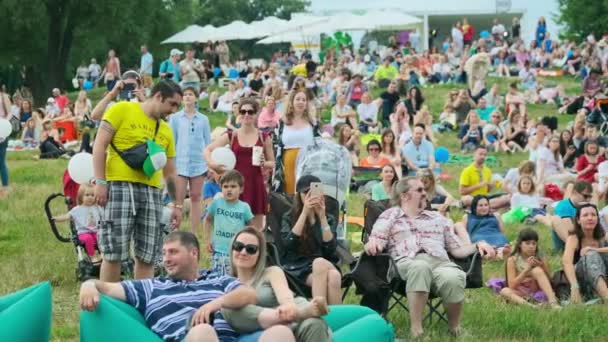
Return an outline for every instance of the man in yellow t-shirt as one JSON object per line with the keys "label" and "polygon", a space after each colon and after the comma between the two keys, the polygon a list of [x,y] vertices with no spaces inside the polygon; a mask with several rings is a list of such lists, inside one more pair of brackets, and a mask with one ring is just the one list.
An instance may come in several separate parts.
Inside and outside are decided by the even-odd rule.
{"label": "man in yellow t-shirt", "polygon": [[[374,75],[374,77],[380,86],[384,88],[388,85],[388,83],[396,77],[399,71],[391,64],[393,60],[392,56],[388,56],[383,59],[383,64],[378,67]],[[381,85],[380,84],[387,84],[385,85]]]}
{"label": "man in yellow t-shirt", "polygon": [[[152,96],[142,103],[132,102],[120,102],[113,105],[104,115],[97,134],[93,150],[93,162],[96,181],[95,196],[98,204],[105,208],[105,214],[99,229],[99,246],[103,259],[100,275],[102,281],[116,282],[120,280],[120,272],[121,262],[129,257],[131,239],[133,239],[135,255],[135,279],[152,278],[154,274],[154,264],[162,244],[162,233],[160,221],[163,208],[161,199],[162,193],[161,177],[164,176],[169,195],[175,200],[176,169],[174,160],[175,154],[175,145],[171,127],[162,119],[177,110],[181,102],[181,89],[175,82],[165,79],[154,86],[151,91]],[[135,169],[130,167],[116,151],[124,152],[134,146],[148,142],[148,168]],[[180,226],[182,203],[176,203],[171,218],[173,225]],[[161,154],[152,156],[152,149]],[[152,148],[149,141],[153,141]]]}
{"label": "man in yellow t-shirt", "polygon": [[484,165],[487,155],[487,149],[484,147],[478,147],[474,155],[474,160],[472,164],[462,170],[459,183],[459,190],[463,206],[469,206],[471,203],[474,196],[481,195],[489,197],[489,200],[491,208],[495,209],[503,207],[509,204],[510,196],[506,195],[498,194],[487,196],[496,185],[492,181],[492,171],[488,167]]}

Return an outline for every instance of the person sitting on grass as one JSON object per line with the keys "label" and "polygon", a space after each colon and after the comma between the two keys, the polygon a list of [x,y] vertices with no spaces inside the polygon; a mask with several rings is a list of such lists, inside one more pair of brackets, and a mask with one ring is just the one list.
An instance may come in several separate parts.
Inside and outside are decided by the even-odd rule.
{"label": "person sitting on grass", "polygon": [[425,128],[424,124],[416,124],[414,128],[412,139],[402,147],[401,152],[403,158],[407,164],[408,170],[410,175],[415,175],[418,170],[426,168],[431,168],[432,170],[435,166],[434,147],[432,143],[424,137],[425,133]]}
{"label": "person sitting on grass", "polygon": [[358,166],[359,162],[360,144],[359,131],[353,129],[347,124],[342,124],[338,131],[338,144],[345,147],[349,151],[351,158],[351,162],[353,166]]}
{"label": "person sitting on grass", "polygon": [[520,177],[524,176],[531,176],[535,181],[536,177],[535,173],[536,165],[533,161],[525,160],[520,162],[518,168],[512,168],[508,170],[503,180],[502,184],[502,188],[505,192],[510,193],[514,193],[518,191],[518,185]]}
{"label": "person sitting on grass", "polygon": [[538,245],[539,237],[536,231],[530,228],[525,228],[519,232],[513,254],[507,259],[506,266],[506,278],[507,286],[500,291],[500,295],[504,297],[509,301],[516,304],[534,306],[533,302],[542,303],[547,302],[553,308],[560,308],[557,299],[550,282],[550,272],[547,259],[540,253]]}
{"label": "person sitting on grass", "polygon": [[204,236],[203,241],[207,242],[207,251],[212,255],[211,268],[220,275],[230,274],[230,243],[233,236],[251,222],[254,216],[248,204],[239,199],[244,183],[243,177],[237,170],[231,170],[225,172],[220,179],[220,183],[222,190],[222,197],[215,198],[208,206],[204,227]]}
{"label": "person sitting on grass", "polygon": [[[496,186],[495,182],[492,179],[492,173],[491,169],[484,165],[487,155],[487,149],[483,147],[478,147],[474,155],[474,160],[472,164],[462,170],[459,182],[459,191],[462,203],[465,207],[470,205],[474,196],[479,195],[488,195]],[[498,209],[507,206],[510,199],[510,195],[497,194],[489,196],[490,202],[491,209]]]}
{"label": "person sitting on grass", "polygon": [[78,240],[84,244],[85,250],[89,257],[94,257],[97,246],[97,228],[102,216],[102,209],[96,204],[94,190],[94,186],[87,184],[81,184],[78,190],[77,197],[77,206],[73,207],[67,214],[53,217],[52,220],[56,222],[64,222],[72,220],[77,231]]}
{"label": "person sitting on grass", "polygon": [[479,116],[475,110],[470,110],[466,118],[464,125],[461,126],[460,131],[458,137],[461,141],[461,153],[465,153],[473,151],[480,146],[484,145],[484,135]]}
{"label": "person sitting on grass", "polygon": [[360,160],[359,166],[363,167],[372,168],[379,168],[383,166],[391,163],[389,159],[381,155],[382,148],[380,142],[375,139],[368,142],[367,147],[368,156]]}
{"label": "person sitting on grass", "polygon": [[562,259],[562,263],[565,275],[571,287],[570,299],[571,303],[579,303],[584,299],[590,299],[596,295],[600,297],[604,304],[608,303],[608,287],[606,277],[608,270],[608,239],[600,224],[598,209],[594,204],[586,203],[581,205],[577,208],[574,223],[574,228],[566,240],[565,249]]}
{"label": "person sitting on grass", "polygon": [[590,201],[597,204],[597,198],[594,199],[594,192],[591,184],[585,181],[579,181],[574,183],[573,187],[566,190],[566,195],[563,200],[557,202],[554,209],[554,213],[551,217],[552,237],[554,249],[560,251],[564,249],[566,241],[570,233],[574,228],[574,219],[576,215],[576,208],[581,204]]}
{"label": "person sitting on grass", "polygon": [[396,173],[394,166],[390,164],[385,164],[382,168],[380,173],[381,181],[375,184],[374,185],[371,190],[371,199],[374,201],[379,201],[389,199],[394,185],[399,179]]}
{"label": "person sitting on grass", "polygon": [[362,102],[356,107],[357,113],[359,117],[359,130],[363,133],[377,133],[380,127],[377,116],[378,116],[378,102],[372,102],[372,96],[369,92],[365,92],[362,97]]}
{"label": "person sitting on grass", "polygon": [[531,213],[527,216],[526,221],[529,223],[533,223],[537,221],[551,228],[551,220],[549,216],[547,216],[545,206],[553,202],[549,199],[545,198],[541,198],[536,190],[536,186],[533,178],[529,175],[521,175],[517,184],[517,191],[512,194],[510,202],[510,208],[523,207],[531,209]]}
{"label": "person sitting on grass", "polygon": [[[473,198],[471,205],[471,212],[464,215],[461,221],[455,224],[455,229],[458,235],[465,241],[469,240],[474,243],[481,241],[485,242],[492,246],[496,251],[496,257],[502,260],[503,255],[509,255],[510,251],[509,242],[505,235],[503,224],[498,213],[492,213],[490,207],[488,198],[482,195],[478,195]],[[465,229],[467,237],[463,238]]]}
{"label": "person sitting on grass", "polygon": [[447,217],[449,208],[452,205],[460,206],[459,202],[440,184],[436,180],[432,169],[426,168],[418,171],[417,175],[425,186],[425,190],[429,201],[427,209],[431,210],[435,210],[441,213],[442,215]]}
{"label": "person sitting on grass", "polygon": [[[250,304],[256,304],[256,290],[242,284],[235,278],[228,276],[217,277],[211,272],[198,270],[200,255],[199,243],[195,235],[189,232],[175,231],[165,237],[163,247],[163,263],[168,277],[134,280],[127,280],[120,282],[106,282],[98,280],[87,280],[81,285],[79,302],[82,310],[95,311],[99,307],[101,294],[123,301],[132,306],[144,317],[146,324],[151,330],[165,341],[208,342],[236,340],[237,335],[221,314],[221,309],[238,309]],[[269,328],[258,341],[277,341],[284,337],[284,330],[280,327]]]}
{"label": "person sitting on grass", "polygon": [[395,170],[396,176],[400,179],[403,173],[402,168],[401,150],[397,148],[397,141],[394,132],[389,128],[385,128],[382,132],[381,138],[382,148],[382,155],[389,159]]}

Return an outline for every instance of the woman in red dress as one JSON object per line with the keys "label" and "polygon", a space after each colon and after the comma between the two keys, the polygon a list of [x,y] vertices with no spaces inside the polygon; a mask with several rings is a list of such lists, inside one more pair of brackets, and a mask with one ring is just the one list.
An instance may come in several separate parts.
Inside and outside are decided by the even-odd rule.
{"label": "woman in red dress", "polygon": [[585,153],[579,157],[576,161],[576,169],[578,173],[577,180],[582,180],[586,181],[590,183],[597,183],[598,181],[596,177],[598,170],[597,168],[600,163],[604,161],[604,157],[599,153],[599,145],[597,140],[591,139],[585,143],[584,150]]}
{"label": "woman in red dress", "polygon": [[[209,167],[220,174],[224,172],[224,166],[216,164],[211,159],[211,152],[218,147],[229,145],[236,157],[235,169],[241,173],[245,180],[243,192],[239,198],[243,201],[248,203],[254,215],[252,224],[262,231],[263,227],[264,217],[267,209],[267,194],[264,174],[272,170],[275,165],[271,136],[257,129],[256,124],[259,105],[254,99],[242,99],[239,104],[239,114],[241,122],[240,128],[225,133],[207,147],[205,154]],[[262,151],[261,158],[253,158],[254,148]]]}

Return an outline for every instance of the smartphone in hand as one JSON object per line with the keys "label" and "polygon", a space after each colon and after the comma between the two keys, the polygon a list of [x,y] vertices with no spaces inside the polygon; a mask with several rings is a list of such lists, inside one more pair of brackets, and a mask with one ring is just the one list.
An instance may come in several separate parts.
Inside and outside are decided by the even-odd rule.
{"label": "smartphone in hand", "polygon": [[310,188],[311,196],[316,197],[322,197],[323,195],[322,183],[318,182],[313,182],[310,184]]}

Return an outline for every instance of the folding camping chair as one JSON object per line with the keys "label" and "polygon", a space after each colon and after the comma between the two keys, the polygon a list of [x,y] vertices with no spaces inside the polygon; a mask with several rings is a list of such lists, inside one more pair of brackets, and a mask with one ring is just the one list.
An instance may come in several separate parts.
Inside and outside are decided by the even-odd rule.
{"label": "folding camping chair", "polygon": [[[284,214],[290,212],[293,204],[293,196],[283,193],[270,193],[268,204],[269,208],[266,218],[267,228],[266,226],[267,252],[267,263],[270,265],[275,265],[286,271],[288,269],[281,263],[281,257],[285,249],[281,234],[281,222]],[[301,287],[295,279],[285,272],[286,277],[290,287],[296,294],[308,298],[312,298],[311,289],[307,287],[305,288]],[[338,244],[337,253],[340,261],[338,265],[353,264],[356,260],[344,246]],[[335,217],[338,217],[340,210],[340,205],[337,200],[329,196],[325,196],[326,202],[326,211]],[[342,287],[349,287],[353,280],[343,277],[342,283]]]}
{"label": "folding camping chair", "polygon": [[[406,292],[406,282],[400,278],[395,262],[389,254],[382,254],[375,256],[370,256],[364,253],[359,258],[352,271],[348,276],[357,287],[358,293],[365,293],[372,290],[378,293],[387,293],[388,302],[382,305],[380,314],[385,318],[392,309],[399,306],[410,312],[405,302],[407,298]],[[465,259],[457,259],[450,255],[450,259],[464,270],[466,274],[466,288],[479,288],[483,286],[482,277],[482,266],[478,251]],[[388,200],[382,201],[375,201],[369,200],[365,202],[364,217],[365,223],[362,234],[362,241],[365,245],[368,240],[374,224],[381,213],[390,207]],[[424,318],[425,324],[431,324],[435,315],[438,319],[447,322],[445,312],[441,311],[442,299],[431,291],[427,304],[428,312]]]}

